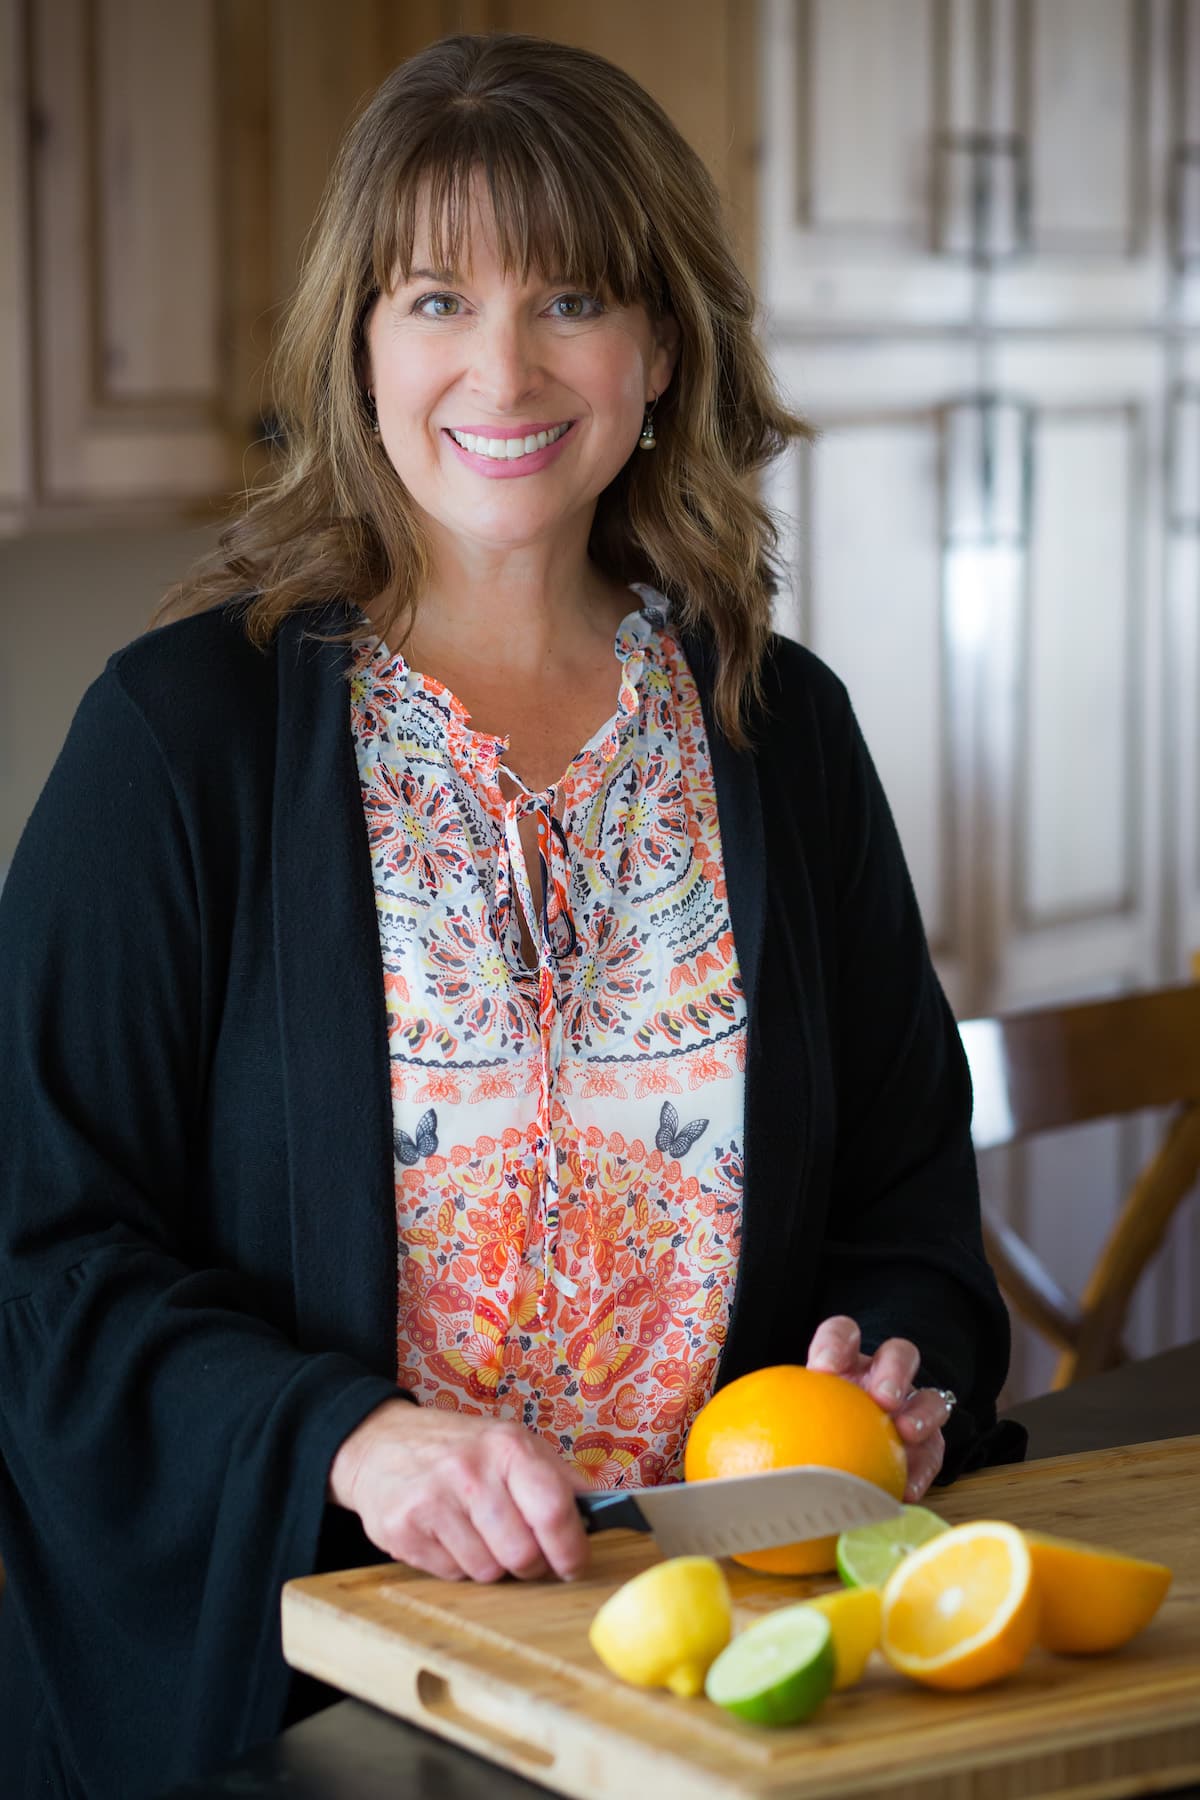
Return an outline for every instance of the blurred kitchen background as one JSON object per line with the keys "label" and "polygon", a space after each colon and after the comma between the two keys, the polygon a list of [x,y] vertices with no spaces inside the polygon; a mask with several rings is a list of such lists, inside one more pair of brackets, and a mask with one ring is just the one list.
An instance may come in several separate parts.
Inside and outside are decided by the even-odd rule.
{"label": "blurred kitchen background", "polygon": [[[626,66],[655,93],[713,169],[764,303],[764,331],[781,383],[822,435],[771,473],[768,492],[785,518],[790,587],[779,600],[779,628],[808,642],[847,679],[896,812],[939,969],[958,1017],[1187,979],[1200,939],[1200,633],[1200,0],[296,0],[0,0],[0,873],[6,865],[83,690],[111,651],[145,627],[161,591],[210,543],[239,489],[261,469],[271,410],[263,364],[341,128],[384,73],[423,44],[454,29],[527,31],[583,43]],[[1077,1292],[1155,1125],[1098,1125],[981,1160],[985,1194]],[[1127,1340],[1138,1355],[1200,1336],[1200,1208],[1191,1197],[1137,1295]],[[1045,1389],[1054,1355],[1020,1327],[1009,1398]]]}

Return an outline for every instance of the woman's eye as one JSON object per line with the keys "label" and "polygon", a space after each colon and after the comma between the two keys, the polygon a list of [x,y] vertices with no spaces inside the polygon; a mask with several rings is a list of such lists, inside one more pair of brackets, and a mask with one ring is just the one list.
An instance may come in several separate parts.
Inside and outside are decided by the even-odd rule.
{"label": "woman's eye", "polygon": [[461,308],[461,302],[456,295],[439,293],[424,296],[416,304],[414,310],[424,317],[446,318],[457,316]]}
{"label": "woman's eye", "polygon": [[592,296],[584,294],[566,294],[558,297],[551,303],[551,310],[554,316],[561,319],[573,320],[593,317],[599,310],[599,304]]}

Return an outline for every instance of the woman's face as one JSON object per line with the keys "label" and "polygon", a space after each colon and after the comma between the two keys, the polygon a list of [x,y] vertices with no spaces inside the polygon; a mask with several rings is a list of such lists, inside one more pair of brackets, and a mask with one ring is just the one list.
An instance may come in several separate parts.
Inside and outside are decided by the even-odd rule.
{"label": "woman's face", "polygon": [[367,385],[374,395],[383,447],[413,501],[437,527],[480,548],[515,549],[587,532],[597,498],[635,451],[647,402],[665,389],[673,369],[678,332],[673,320],[652,321],[645,308],[608,305],[562,281],[534,273],[526,280],[503,272],[486,216],[476,209],[469,265],[457,271],[433,270],[425,233],[418,232],[411,280],[380,296],[367,318]]}

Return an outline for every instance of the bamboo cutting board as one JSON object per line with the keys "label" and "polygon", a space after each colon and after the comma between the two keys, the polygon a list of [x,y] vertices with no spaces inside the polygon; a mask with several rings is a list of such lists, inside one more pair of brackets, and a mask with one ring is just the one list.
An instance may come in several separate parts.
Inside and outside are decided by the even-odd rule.
{"label": "bamboo cutting board", "polygon": [[[567,1795],[587,1800],[737,1800],[794,1794],[809,1800],[879,1796],[894,1800],[1017,1800],[1027,1796],[1099,1797],[1160,1791],[1200,1777],[1200,1436],[981,1472],[931,1496],[936,1511],[951,1523],[993,1517],[1165,1561],[1175,1572],[1166,1603],[1146,1631],[1120,1652],[1097,1658],[1063,1658],[1035,1649],[1017,1677],[966,1695],[936,1693],[906,1681],[875,1657],[859,1687],[831,1697],[808,1724],[776,1731],[745,1724],[706,1701],[629,1687],[608,1673],[587,1644],[587,1627],[598,1606],[621,1583],[659,1558],[651,1540],[625,1531],[594,1538],[589,1573],[574,1583],[447,1584],[396,1564],[293,1581],[283,1589],[283,1652],[292,1665]],[[835,1579],[772,1578],[726,1563],[738,1629],[766,1611],[836,1585]]]}

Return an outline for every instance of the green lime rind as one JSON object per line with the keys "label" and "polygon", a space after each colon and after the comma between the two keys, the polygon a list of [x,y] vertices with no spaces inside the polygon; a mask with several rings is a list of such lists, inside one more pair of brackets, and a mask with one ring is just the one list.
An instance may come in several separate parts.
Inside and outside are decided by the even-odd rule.
{"label": "green lime rind", "polygon": [[801,1604],[780,1609],[754,1623],[734,1638],[710,1666],[704,1686],[708,1699],[751,1723],[785,1727],[803,1722],[821,1705],[833,1687],[836,1666],[832,1631],[828,1618]]}
{"label": "green lime rind", "polygon": [[892,1518],[842,1533],[837,1540],[836,1557],[838,1573],[846,1587],[883,1587],[891,1573],[908,1554],[948,1529],[947,1523],[930,1510],[920,1506],[908,1505]]}

